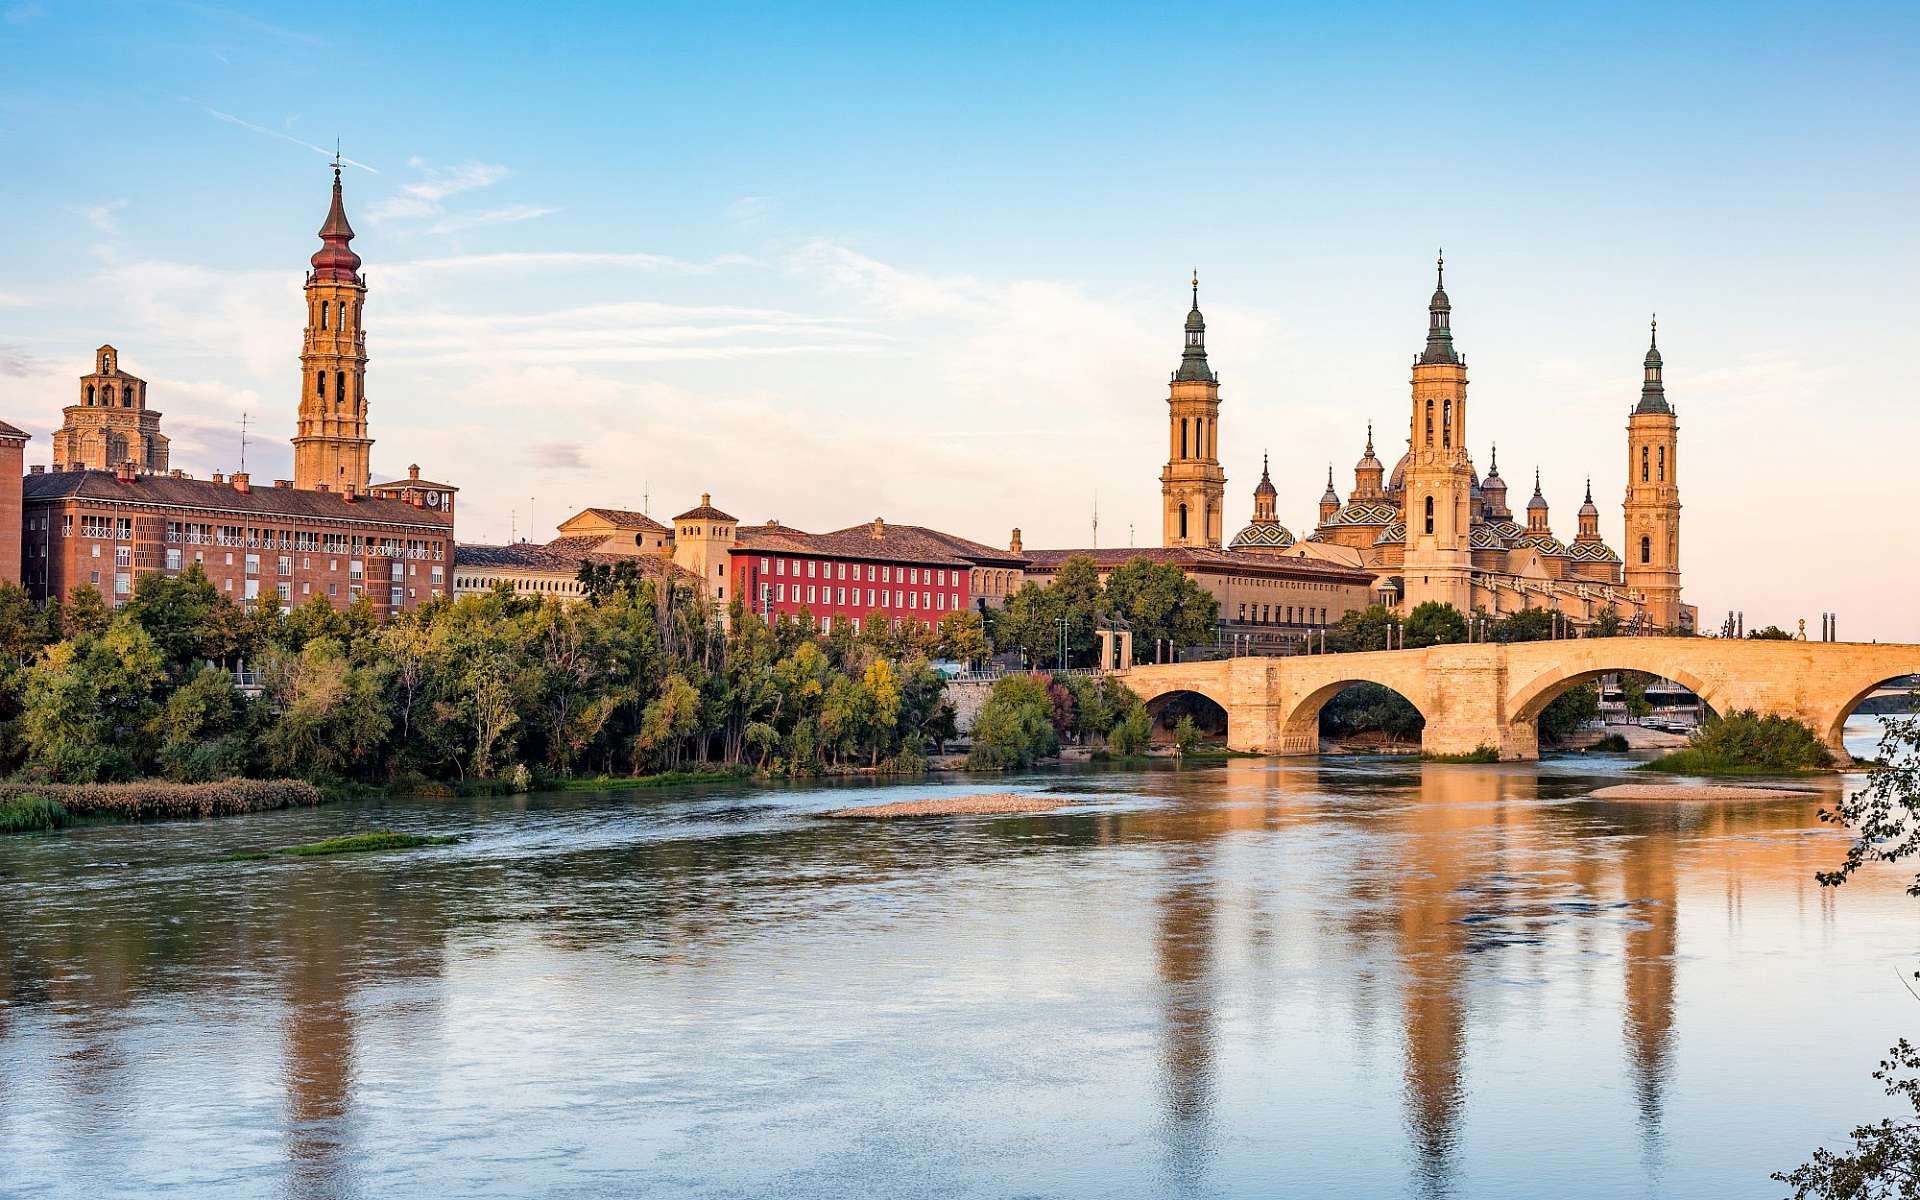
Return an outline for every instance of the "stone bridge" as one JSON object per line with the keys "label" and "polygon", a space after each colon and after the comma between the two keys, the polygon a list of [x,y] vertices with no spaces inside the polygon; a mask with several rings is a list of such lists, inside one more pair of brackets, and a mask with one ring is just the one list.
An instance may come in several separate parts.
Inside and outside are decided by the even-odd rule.
{"label": "stone bridge", "polygon": [[1423,750],[1430,753],[1466,753],[1487,745],[1509,760],[1538,758],[1538,715],[1554,698],[1578,684],[1624,669],[1668,678],[1692,690],[1718,714],[1745,709],[1797,718],[1812,727],[1845,762],[1842,727],[1856,706],[1890,680],[1920,672],[1920,646],[1735,639],[1619,637],[1504,644],[1456,644],[1421,649],[1136,666],[1118,675],[1147,703],[1178,692],[1192,692],[1218,703],[1227,713],[1229,748],[1273,754],[1317,754],[1319,709],[1349,685],[1371,681],[1404,695],[1424,716]]}

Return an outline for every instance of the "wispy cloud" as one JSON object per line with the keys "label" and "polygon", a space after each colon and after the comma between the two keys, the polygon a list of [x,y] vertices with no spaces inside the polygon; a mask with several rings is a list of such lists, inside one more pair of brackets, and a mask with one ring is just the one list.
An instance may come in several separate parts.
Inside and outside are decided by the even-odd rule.
{"label": "wispy cloud", "polygon": [[492,186],[511,173],[503,165],[472,162],[448,168],[434,168],[418,157],[409,159],[408,166],[424,173],[424,178],[403,185],[397,193],[370,206],[368,215],[376,221],[434,217],[444,213],[444,200],[468,191]]}
{"label": "wispy cloud", "polygon": [[588,468],[582,443],[571,441],[552,441],[533,444],[528,456],[530,462],[537,467],[565,470],[583,470]]}
{"label": "wispy cloud", "polygon": [[23,378],[41,374],[49,369],[49,365],[45,361],[18,348],[4,343],[0,343],[0,376]]}
{"label": "wispy cloud", "polygon": [[[336,152],[292,136],[282,131],[259,125],[201,103],[202,111],[219,120],[259,134],[287,142],[304,148],[330,159],[335,157]],[[361,161],[342,155],[339,160],[345,165],[353,166],[375,174],[380,173],[377,169]]]}
{"label": "wispy cloud", "polygon": [[428,233],[449,234],[475,228],[531,220],[556,212],[557,208],[521,205],[449,216],[426,229]]}
{"label": "wispy cloud", "polygon": [[126,208],[129,202],[124,197],[85,208],[81,211],[86,220],[98,231],[109,236],[117,236],[119,229],[117,216],[118,212]]}

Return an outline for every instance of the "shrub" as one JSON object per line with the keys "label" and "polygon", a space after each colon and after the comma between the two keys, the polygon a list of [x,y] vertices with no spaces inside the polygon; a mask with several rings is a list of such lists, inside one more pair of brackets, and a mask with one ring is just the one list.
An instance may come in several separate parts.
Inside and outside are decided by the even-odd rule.
{"label": "shrub", "polygon": [[1112,727],[1107,739],[1107,745],[1112,754],[1122,757],[1135,757],[1144,754],[1150,742],[1152,723],[1144,705],[1135,705]]}
{"label": "shrub", "polygon": [[1591,751],[1610,753],[1623,753],[1630,750],[1630,746],[1626,738],[1622,734],[1614,733],[1607,735],[1590,747]]}
{"label": "shrub", "polygon": [[1688,747],[1644,765],[1644,769],[1679,774],[1711,774],[1813,770],[1832,766],[1833,755],[1806,724],[1792,718],[1770,715],[1763,717],[1749,708],[1706,723],[1693,733]]}
{"label": "shrub", "polygon": [[423,835],[385,830],[372,830],[311,843],[281,848],[273,853],[295,857],[308,857],[415,848],[454,843],[457,839],[452,837]]}
{"label": "shrub", "polygon": [[0,784],[0,803],[32,795],[54,800],[75,816],[108,816],[129,819],[223,816],[318,804],[324,799],[319,789],[306,781],[229,779],[211,783],[47,784]]}
{"label": "shrub", "polygon": [[70,822],[70,816],[66,808],[57,801],[34,795],[28,795],[0,801],[0,834],[54,831],[66,827]]}
{"label": "shrub", "polygon": [[996,681],[975,722],[970,765],[990,768],[1031,765],[1040,758],[1058,754],[1059,744],[1053,721],[1054,705],[1046,676],[1012,675]]}
{"label": "shrub", "polygon": [[1468,752],[1454,754],[1428,753],[1421,755],[1424,761],[1436,763],[1469,764],[1488,764],[1500,762],[1500,757],[1496,748],[1483,744]]}
{"label": "shrub", "polygon": [[1183,755],[1190,755],[1197,749],[1200,741],[1199,732],[1191,716],[1182,716],[1174,726],[1173,737],[1177,750]]}
{"label": "shrub", "polygon": [[1537,723],[1539,738],[1543,743],[1556,744],[1564,742],[1580,729],[1597,719],[1599,715],[1599,691],[1596,685],[1588,683],[1575,686],[1550,702],[1541,713]]}

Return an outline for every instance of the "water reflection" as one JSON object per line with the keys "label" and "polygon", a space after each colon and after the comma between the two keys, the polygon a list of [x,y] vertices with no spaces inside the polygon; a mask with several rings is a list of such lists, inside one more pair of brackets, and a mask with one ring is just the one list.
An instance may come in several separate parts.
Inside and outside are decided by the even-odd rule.
{"label": "water reflection", "polygon": [[[1890,879],[1850,886],[1851,922],[1810,876],[1838,850],[1803,802],[1714,807],[1608,804],[1588,799],[1606,764],[1480,767],[1334,761],[1232,761],[1221,768],[1037,777],[1009,785],[1074,790],[1085,807],[1044,817],[856,827],[812,818],[847,799],[835,788],[391,806],[0,842],[0,1168],[29,1195],[82,1195],[137,1176],[152,1193],[319,1196],[408,1193],[456,1181],[462,1193],[619,1192],[643,1171],[655,1195],[796,1195],[935,1190],[954,1195],[1254,1194],[1280,1176],[1308,1191],[1422,1195],[1522,1194],[1542,1153],[1579,1162],[1567,1195],[1707,1194],[1798,1133],[1713,1069],[1723,1030],[1770,1038],[1769,1085],[1815,1093],[1838,1086],[1777,1021],[1825,1002],[1835,969],[1878,978],[1888,945],[1911,946],[1913,908]],[[233,865],[226,854],[374,824],[469,833],[460,847],[377,859]],[[1738,1120],[1726,1138],[1702,1137],[1671,1109],[1677,1079]],[[1743,989],[1756,954],[1765,960],[1771,1004],[1755,1005]],[[1849,1014],[1862,1040],[1880,1039],[1877,999]]]}

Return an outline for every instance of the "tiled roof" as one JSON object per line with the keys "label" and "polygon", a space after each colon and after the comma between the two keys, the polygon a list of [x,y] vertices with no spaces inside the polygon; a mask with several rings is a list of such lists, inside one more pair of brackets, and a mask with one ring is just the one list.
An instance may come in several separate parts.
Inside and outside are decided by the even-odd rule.
{"label": "tiled roof", "polygon": [[810,534],[784,527],[742,537],[739,544],[750,551],[812,555],[841,559],[951,567],[964,567],[972,565],[968,559],[954,552],[945,539],[948,535],[934,535],[916,526],[882,526],[878,537],[871,522],[841,530],[817,534]]}
{"label": "tiled roof", "polygon": [[1253,548],[1284,548],[1292,546],[1295,540],[1291,532],[1278,522],[1257,522],[1244,527],[1229,543],[1232,549]]}
{"label": "tiled roof", "polygon": [[1617,563],[1621,561],[1620,556],[1602,542],[1576,542],[1567,547],[1569,556],[1578,561],[1591,562]]}
{"label": "tiled roof", "polygon": [[1056,572],[1067,559],[1077,556],[1091,557],[1102,572],[1108,572],[1133,560],[1142,558],[1196,572],[1284,576],[1310,575],[1347,582],[1369,582],[1373,577],[1372,572],[1341,566],[1316,554],[1310,557],[1264,553],[1234,553],[1194,547],[1124,547],[1116,548],[1035,550],[1025,551],[1032,571],[1043,574]]}
{"label": "tiled roof", "polygon": [[593,515],[621,529],[628,529],[667,532],[667,527],[644,513],[610,508],[591,507],[581,511],[581,515]]}
{"label": "tiled roof", "polygon": [[[1025,555],[989,546],[946,532],[922,526],[887,524],[884,528],[884,537],[891,538],[898,532],[922,539],[931,547],[944,548],[949,554],[979,565],[1019,567],[1028,562]],[[844,534],[871,534],[871,525],[863,525],[836,532]]]}
{"label": "tiled roof", "polygon": [[696,520],[703,520],[735,522],[736,518],[712,505],[708,496],[703,495],[701,504],[674,517],[675,521]]}
{"label": "tiled roof", "polygon": [[406,477],[387,482],[372,484],[370,490],[404,489],[409,487],[427,489],[450,491],[460,490],[453,485],[418,478]]}
{"label": "tiled roof", "polygon": [[399,500],[364,495],[350,502],[341,493],[268,486],[242,493],[230,484],[160,475],[143,475],[123,484],[113,471],[51,471],[23,478],[24,500],[47,501],[71,497],[113,503],[146,504],[220,511],[247,516],[341,520],[361,524],[411,525],[443,533],[452,527],[451,517],[443,512],[418,507]]}
{"label": "tiled roof", "polygon": [[532,571],[574,575],[583,561],[599,566],[632,561],[644,575],[652,577],[668,576],[691,578],[690,574],[670,559],[659,555],[616,555],[597,553],[593,549],[603,539],[591,537],[559,538],[544,545],[526,542],[507,545],[455,544],[454,559],[456,566]]}
{"label": "tiled roof", "polygon": [[1399,506],[1390,500],[1351,501],[1324,524],[1326,525],[1379,526],[1390,524],[1398,518]]}
{"label": "tiled roof", "polygon": [[30,435],[4,421],[0,421],[0,438],[10,438],[29,439]]}

